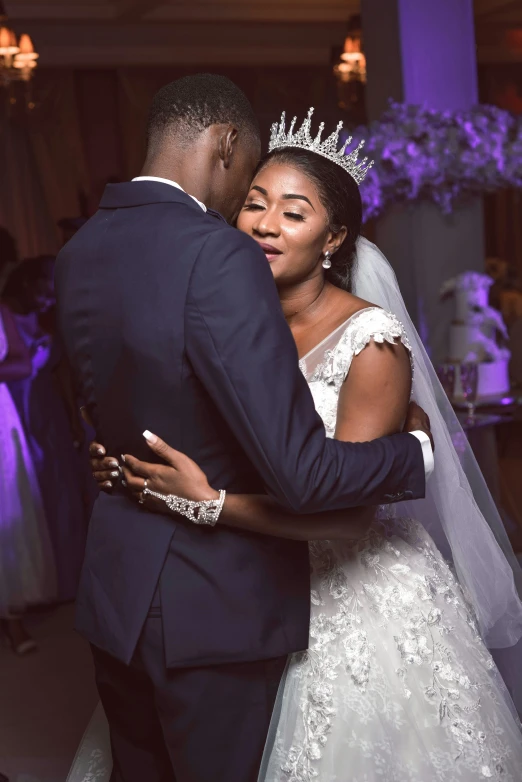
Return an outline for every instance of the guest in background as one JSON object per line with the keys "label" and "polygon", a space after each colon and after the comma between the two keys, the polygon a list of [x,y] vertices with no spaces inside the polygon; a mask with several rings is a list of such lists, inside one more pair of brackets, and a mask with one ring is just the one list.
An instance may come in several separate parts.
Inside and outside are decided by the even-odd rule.
{"label": "guest in background", "polygon": [[26,631],[22,619],[23,611],[30,605],[50,602],[56,598],[56,587],[54,559],[37,478],[23,427],[7,386],[7,382],[20,381],[31,376],[32,368],[30,354],[19,334],[12,313],[0,301],[0,616],[2,632],[15,652],[22,655],[36,648],[35,642]]}
{"label": "guest in background", "polygon": [[0,294],[12,267],[18,262],[18,255],[15,241],[11,234],[4,227],[0,226]]}
{"label": "guest in background", "polygon": [[75,218],[63,218],[58,222],[58,226],[62,231],[62,243],[66,244],[87,221],[88,217],[77,217]]}
{"label": "guest in background", "polygon": [[84,493],[87,485],[87,460],[82,460],[80,449],[85,438],[67,367],[53,338],[54,276],[54,256],[42,256],[21,262],[10,275],[4,291],[4,299],[13,313],[17,327],[32,358],[32,371],[29,377],[12,382],[9,387],[26,431],[39,482],[56,561],[59,601],[74,600],[83,556],[87,524],[88,503]]}

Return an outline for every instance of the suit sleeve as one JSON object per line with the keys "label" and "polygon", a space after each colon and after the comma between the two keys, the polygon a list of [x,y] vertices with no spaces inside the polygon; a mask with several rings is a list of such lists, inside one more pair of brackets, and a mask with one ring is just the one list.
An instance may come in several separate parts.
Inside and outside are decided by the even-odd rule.
{"label": "suit sleeve", "polygon": [[264,254],[250,238],[238,232],[227,229],[212,234],[205,242],[194,266],[186,303],[186,350],[191,364],[231,430],[263,479],[268,493],[285,506],[300,513],[386,503],[425,496],[424,464],[420,442],[408,434],[401,434],[367,443],[344,443],[327,438],[322,421],[317,414],[306,381],[299,368],[295,343],[284,318],[272,275]]}

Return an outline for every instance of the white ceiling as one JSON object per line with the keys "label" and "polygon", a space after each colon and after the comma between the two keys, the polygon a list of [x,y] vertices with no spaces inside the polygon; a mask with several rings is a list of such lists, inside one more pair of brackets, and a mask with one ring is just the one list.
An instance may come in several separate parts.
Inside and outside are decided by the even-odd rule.
{"label": "white ceiling", "polygon": [[[100,20],[202,21],[232,20],[237,21],[260,20],[298,22],[344,22],[350,15],[360,10],[360,0],[6,0],[5,5],[12,19],[48,20],[61,21]],[[493,22],[522,22],[522,0],[474,0],[475,11],[478,17]]]}
{"label": "white ceiling", "polygon": [[12,23],[19,32],[26,31],[32,36],[39,52],[41,65],[105,66],[143,64],[238,64],[253,65],[271,63],[275,65],[308,63],[312,65],[330,63],[332,47],[342,45],[346,23],[352,14],[358,11],[360,0],[6,0],[5,4]]}
{"label": "white ceiling", "polygon": [[193,21],[263,21],[304,22],[343,22],[359,8],[359,0],[263,0],[169,0],[13,0],[4,3],[12,19],[75,21],[85,20],[114,21],[134,21],[138,20],[164,22]]}
{"label": "white ceiling", "polygon": [[[31,34],[40,53],[42,65],[105,66],[144,64],[301,64],[327,64],[331,62],[332,49],[342,43],[346,24],[351,15],[360,11],[360,0],[5,0],[5,6],[17,31]],[[506,47],[503,35],[505,27],[522,27],[522,0],[474,0],[476,18],[479,59],[487,61],[522,60],[522,51],[513,51]],[[418,2],[434,2],[438,0],[418,0]]]}

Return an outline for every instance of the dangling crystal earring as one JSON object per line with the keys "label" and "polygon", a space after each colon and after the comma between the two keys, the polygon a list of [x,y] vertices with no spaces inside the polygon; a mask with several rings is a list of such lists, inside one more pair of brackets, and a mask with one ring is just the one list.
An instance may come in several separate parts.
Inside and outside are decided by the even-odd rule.
{"label": "dangling crystal earring", "polygon": [[324,269],[328,269],[331,268],[332,264],[331,259],[332,254],[329,250],[325,252],[324,260],[322,261],[322,265]]}

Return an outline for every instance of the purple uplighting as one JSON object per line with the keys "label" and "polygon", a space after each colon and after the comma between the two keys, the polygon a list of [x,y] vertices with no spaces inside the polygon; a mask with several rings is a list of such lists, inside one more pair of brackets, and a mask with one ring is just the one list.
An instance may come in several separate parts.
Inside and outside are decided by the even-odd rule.
{"label": "purple uplighting", "polygon": [[388,111],[384,113],[380,120],[356,129],[353,134],[355,141],[366,140],[364,153],[376,161],[361,187],[366,220],[376,217],[396,202],[411,203],[423,200],[433,201],[446,215],[471,197],[510,187],[522,188],[522,116],[515,117],[508,112],[493,106],[479,105],[464,111],[438,111],[425,107],[391,102]]}

